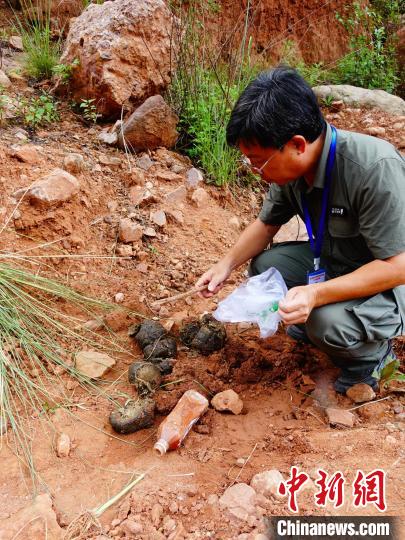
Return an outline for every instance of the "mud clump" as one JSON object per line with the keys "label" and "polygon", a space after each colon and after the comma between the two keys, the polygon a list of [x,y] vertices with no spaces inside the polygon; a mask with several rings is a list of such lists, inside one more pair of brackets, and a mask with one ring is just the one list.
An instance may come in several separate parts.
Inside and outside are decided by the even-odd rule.
{"label": "mud clump", "polygon": [[219,350],[225,346],[226,338],[226,331],[224,325],[208,314],[203,316],[200,320],[190,322],[183,327],[180,332],[180,338],[183,343],[189,347],[197,350],[206,355]]}
{"label": "mud clump", "polygon": [[167,375],[172,373],[175,360],[170,358],[152,358],[151,357],[150,362],[157,367],[162,375]]}
{"label": "mud clump", "polygon": [[149,362],[134,362],[128,369],[128,381],[135,386],[139,395],[141,396],[153,393],[158,389],[161,383],[161,372],[157,366]]}
{"label": "mud clump", "polygon": [[152,361],[152,359],[159,359],[172,358],[176,357],[177,353],[177,345],[175,339],[171,337],[166,337],[156,340],[155,342],[148,345],[143,349],[145,359]]}
{"label": "mud clump", "polygon": [[127,405],[111,413],[109,419],[111,426],[117,433],[124,434],[132,433],[152,426],[154,419],[155,403],[153,399],[147,397],[133,402],[128,403]]}
{"label": "mud clump", "polygon": [[153,344],[157,340],[165,337],[167,333],[163,326],[159,322],[152,320],[146,320],[140,324],[136,324],[131,326],[128,330],[128,335],[134,338],[137,342],[143,351],[147,346]]}

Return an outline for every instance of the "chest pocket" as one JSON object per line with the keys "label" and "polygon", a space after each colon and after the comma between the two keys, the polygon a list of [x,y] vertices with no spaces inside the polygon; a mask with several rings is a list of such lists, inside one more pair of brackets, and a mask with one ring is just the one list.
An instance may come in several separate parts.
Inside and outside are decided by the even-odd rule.
{"label": "chest pocket", "polygon": [[347,215],[341,216],[329,215],[328,220],[328,232],[332,237],[341,238],[356,237],[360,235],[359,228],[359,224],[357,220],[350,214],[350,211],[348,211]]}

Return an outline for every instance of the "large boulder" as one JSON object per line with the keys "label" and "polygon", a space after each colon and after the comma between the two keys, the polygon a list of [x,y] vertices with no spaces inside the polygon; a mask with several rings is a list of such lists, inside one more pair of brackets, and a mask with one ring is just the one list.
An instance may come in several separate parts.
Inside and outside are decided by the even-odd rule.
{"label": "large boulder", "polygon": [[390,114],[397,115],[405,115],[405,101],[399,97],[388,93],[382,90],[373,90],[365,89],[349,85],[323,85],[312,88],[315,94],[321,100],[331,97],[335,100],[341,100],[350,106],[356,106],[370,108],[377,108]]}
{"label": "large boulder", "polygon": [[75,100],[94,99],[98,112],[106,117],[119,117],[122,108],[131,110],[149,97],[161,92],[169,85],[172,66],[171,49],[171,38],[172,14],[163,0],[116,0],[112,2],[108,1],[101,5],[92,4],[78,17],[71,24],[61,62],[69,65],[77,58],[80,64],[73,71],[70,83],[70,90]]}
{"label": "large boulder", "polygon": [[126,147],[138,152],[147,149],[152,150],[162,146],[169,148],[173,147],[176,142],[178,134],[176,130],[178,119],[176,115],[160,95],[156,95],[149,98],[139,107],[135,111],[123,124],[119,131],[118,142],[119,146]]}

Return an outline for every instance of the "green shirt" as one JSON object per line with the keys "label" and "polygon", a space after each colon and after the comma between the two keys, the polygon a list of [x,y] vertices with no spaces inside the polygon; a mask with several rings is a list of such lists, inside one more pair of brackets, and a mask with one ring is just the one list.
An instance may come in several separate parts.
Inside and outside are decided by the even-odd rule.
{"label": "green shirt", "polygon": [[[337,130],[337,140],[336,159],[332,174],[327,223],[324,234],[321,257],[326,263],[328,275],[334,277],[348,273],[375,259],[385,259],[405,251],[405,161],[392,145],[386,141],[357,133]],[[331,139],[331,126],[327,124],[325,142],[313,184],[310,188],[302,177],[283,186],[271,184],[265,199],[259,218],[266,224],[281,225],[287,222],[295,215],[303,216],[301,193],[305,192],[315,236],[321,211],[322,193],[325,180],[325,170]],[[394,290],[401,312],[405,315],[405,285]]]}

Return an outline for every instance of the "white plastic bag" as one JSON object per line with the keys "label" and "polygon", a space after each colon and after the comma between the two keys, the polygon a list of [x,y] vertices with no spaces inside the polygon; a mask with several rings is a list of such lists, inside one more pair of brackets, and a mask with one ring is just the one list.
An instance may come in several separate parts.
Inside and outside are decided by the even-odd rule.
{"label": "white plastic bag", "polygon": [[218,304],[218,308],[213,313],[214,318],[222,322],[253,322],[258,324],[261,338],[266,338],[276,333],[281,318],[278,313],[278,303],[285,295],[287,291],[286,285],[279,271],[272,267],[262,273],[249,278],[236,289],[226,298]]}

